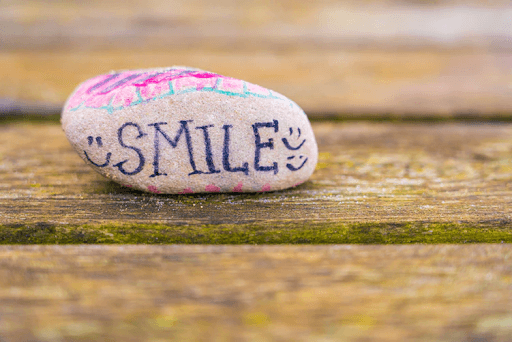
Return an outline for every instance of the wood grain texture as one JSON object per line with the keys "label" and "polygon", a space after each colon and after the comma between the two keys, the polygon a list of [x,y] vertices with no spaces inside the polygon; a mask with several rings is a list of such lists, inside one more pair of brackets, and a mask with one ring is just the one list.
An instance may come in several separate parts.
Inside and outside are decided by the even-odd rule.
{"label": "wood grain texture", "polygon": [[10,1],[0,2],[0,17],[2,21],[1,41],[0,50],[26,49],[30,50],[61,49],[86,50],[112,48],[155,48],[163,45],[175,48],[192,47],[221,47],[226,50],[273,50],[293,47],[307,50],[312,47],[322,47],[327,49],[373,47],[389,48],[406,47],[481,47],[496,51],[510,50],[512,31],[509,24],[512,8],[508,1],[485,1],[473,0],[451,1],[401,1],[393,0],[347,1],[340,2],[333,0],[305,2],[290,0],[276,2],[267,0],[249,1],[224,0],[213,2],[201,0],[176,0],[128,1],[114,0],[81,2],[77,1],[61,2],[33,0],[25,1]]}
{"label": "wood grain texture", "polygon": [[320,157],[318,166],[310,181],[294,189],[262,194],[232,194],[187,196],[155,195],[134,191],[116,184],[97,174],[79,158],[69,145],[60,127],[55,124],[13,124],[0,125],[0,225],[33,224],[40,222],[57,225],[120,223],[155,223],[179,225],[224,224],[259,224],[269,227],[276,222],[335,222],[342,223],[365,222],[449,222],[509,222],[507,226],[510,230],[512,198],[512,124],[466,124],[462,123],[440,124],[340,123],[314,123],[313,127],[319,147]]}
{"label": "wood grain texture", "polygon": [[0,77],[4,80],[0,85],[0,96],[28,102],[28,112],[35,112],[30,107],[30,102],[50,103],[54,106],[41,107],[41,111],[49,110],[53,113],[60,112],[60,107],[78,84],[91,77],[114,70],[183,65],[194,66],[261,85],[279,92],[295,101],[312,117],[339,117],[343,118],[374,117],[388,117],[397,118],[409,116],[423,118],[475,117],[480,118],[509,118],[512,111],[512,53],[495,54],[483,51],[403,51],[399,52],[383,51],[282,51],[277,53],[209,50],[172,50],[156,51],[60,52],[0,52]]}
{"label": "wood grain texture", "polygon": [[478,341],[506,342],[512,338],[512,248],[510,244],[500,245],[442,246],[330,246],[326,247],[266,246],[251,247],[247,246],[76,246],[0,247],[0,340],[9,342],[26,341],[269,341]]}
{"label": "wood grain texture", "polygon": [[[381,116],[448,117],[452,116],[509,117],[512,112],[512,31],[510,24],[512,9],[508,1],[348,1],[276,2],[263,0],[249,2],[226,0],[213,3],[202,0],[186,1],[126,1],[113,0],[86,2],[4,1],[0,3],[0,79],[0,111],[34,112],[33,107],[56,113],[77,84],[88,78],[115,69],[149,68],[176,65],[193,66],[256,83],[288,96],[313,116],[339,116],[344,117]],[[16,100],[16,105],[2,105]]]}

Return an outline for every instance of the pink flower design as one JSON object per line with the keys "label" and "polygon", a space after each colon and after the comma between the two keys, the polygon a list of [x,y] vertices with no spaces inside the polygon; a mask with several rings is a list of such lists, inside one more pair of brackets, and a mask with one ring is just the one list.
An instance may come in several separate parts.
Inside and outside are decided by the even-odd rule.
{"label": "pink flower design", "polygon": [[179,194],[191,194],[195,192],[189,187],[190,188],[183,189],[183,191],[178,193]]}
{"label": "pink flower design", "polygon": [[179,78],[174,81],[175,86],[177,90],[182,91],[180,90],[193,89],[195,90],[197,86],[201,81],[191,77],[186,77],[188,78],[182,77],[184,78]]}
{"label": "pink flower design", "polygon": [[244,183],[240,182],[237,184],[238,185],[234,187],[232,191],[235,192],[242,192],[242,188],[243,184]]}
{"label": "pink flower design", "polygon": [[91,79],[84,82],[74,94],[70,99],[68,103],[68,109],[74,108],[75,107],[81,104],[84,99],[87,99],[89,95],[87,93],[88,89],[89,89],[96,84],[104,80],[109,77],[111,76],[107,74],[108,75],[102,75],[92,78]]}
{"label": "pink flower design", "polygon": [[115,93],[109,93],[111,92],[104,94],[98,94],[92,95],[86,99],[85,105],[90,107],[99,108],[105,106],[107,106],[110,102]]}
{"label": "pink flower design", "polygon": [[160,194],[162,192],[158,191],[158,190],[156,186],[148,186],[147,189],[151,192],[156,194]]}
{"label": "pink flower design", "polygon": [[252,84],[247,82],[247,90],[252,93],[263,95],[267,95],[269,93],[268,90],[260,86]]}
{"label": "pink flower design", "polygon": [[120,106],[127,106],[138,99],[135,92],[135,88],[133,87],[125,87],[116,91],[112,101],[112,105],[115,107]]}
{"label": "pink flower design", "polygon": [[243,91],[243,82],[239,80],[225,77],[223,79],[222,77],[221,89],[227,91],[238,93],[242,93]]}
{"label": "pink flower design", "polygon": [[149,83],[146,85],[142,87],[134,87],[134,89],[139,89],[142,98],[146,101],[163,93],[169,91],[169,87],[168,83],[164,82],[160,82],[162,83],[155,84]]}
{"label": "pink flower design", "polygon": [[210,192],[220,192],[221,188],[214,185],[215,184],[210,184],[205,187],[205,191]]}
{"label": "pink flower design", "polygon": [[97,76],[83,83],[70,98],[68,104],[68,109],[75,109],[83,103],[87,108],[106,109],[111,113],[116,110],[137,104],[144,104],[149,101],[168,96],[185,92],[206,91],[232,96],[256,96],[260,98],[277,98],[288,101],[286,97],[262,87],[236,79],[209,72],[184,68],[171,68],[163,70],[135,70]]}
{"label": "pink flower design", "polygon": [[271,187],[269,183],[266,183],[262,188],[260,192],[266,192],[271,190]]}

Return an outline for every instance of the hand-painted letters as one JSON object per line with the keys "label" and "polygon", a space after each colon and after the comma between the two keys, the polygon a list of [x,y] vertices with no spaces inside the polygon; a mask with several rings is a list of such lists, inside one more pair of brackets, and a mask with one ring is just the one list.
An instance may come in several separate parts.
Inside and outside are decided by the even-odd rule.
{"label": "hand-painted letters", "polygon": [[139,173],[143,168],[145,163],[145,159],[140,149],[135,147],[126,145],[123,140],[123,132],[126,127],[131,126],[137,128],[139,134],[136,137],[137,140],[143,137],[148,134],[143,133],[139,125],[131,122],[127,122],[120,127],[118,131],[118,141],[121,146],[125,148],[131,149],[137,153],[139,159],[139,163],[136,169],[130,172],[125,170],[123,166],[128,160],[121,161],[113,166],[118,168],[120,172],[126,175],[133,175]]}
{"label": "hand-painted letters", "polygon": [[149,177],[153,177],[167,174],[159,172],[159,158],[160,152],[159,137],[159,133],[166,139],[173,148],[175,148],[180,138],[182,133],[185,132],[185,136],[188,152],[190,164],[193,170],[189,175],[204,173],[197,170],[193,156],[193,150],[192,143],[188,126],[188,122],[191,122],[192,120],[186,121],[180,121],[181,126],[176,135],[173,141],[165,132],[161,130],[160,125],[167,125],[167,122],[162,122],[150,124],[148,126],[155,126],[154,147],[154,159],[153,163],[154,169],[154,173]]}
{"label": "hand-painted letters", "polygon": [[[206,171],[199,170],[194,157],[193,141],[190,126],[193,120],[181,120],[173,139],[165,129],[167,122],[157,122],[146,125],[146,129],[154,130],[153,139],[153,173],[148,177],[166,176],[165,170],[166,166],[161,164],[161,153],[167,144],[161,142],[163,138],[173,149],[177,148],[180,139],[185,141],[191,171],[187,176],[222,173],[222,171],[215,166],[214,158],[218,150],[222,156],[222,169],[227,172],[241,172],[247,176],[250,174],[249,163],[245,161],[235,167],[231,165],[230,159],[231,131],[234,125],[226,124],[222,126],[224,136],[222,149],[212,145],[211,132],[217,128],[212,124],[195,127],[195,130],[202,131],[202,138],[204,144]],[[267,141],[262,141],[261,132],[266,136],[271,135],[277,136],[279,132],[279,123],[277,119],[269,122],[257,122],[251,125],[254,136],[254,172],[272,172],[277,175],[279,171],[279,165],[277,161],[273,161],[266,165],[262,165],[262,154],[269,150],[280,149],[284,146],[285,151],[291,151],[295,154],[287,157],[286,169],[293,172],[300,170],[308,162],[308,157],[299,152],[306,143],[306,139],[301,139],[301,129],[297,128],[297,137],[293,139],[294,133],[293,129],[289,127],[289,136],[281,139],[283,145],[277,144],[271,136]],[[83,150],[86,160],[96,167],[102,168],[110,166],[119,170],[122,174],[130,176],[140,173],[147,162],[141,147],[134,146],[133,140],[144,139],[150,139],[148,135],[139,124],[132,122],[125,122],[117,131],[118,144],[125,149],[133,151],[130,157],[111,165],[110,160],[114,159],[111,152],[106,153],[103,161],[95,154],[96,158],[101,162],[93,161],[90,156],[93,150]],[[104,146],[102,137],[87,136],[87,144],[90,149],[98,148],[103,150]],[[137,164],[135,168],[131,166],[127,169],[124,165],[133,159]],[[129,145],[126,143],[127,139],[133,142]],[[181,158],[181,156],[174,156],[174,158]],[[132,161],[127,165],[133,165]]]}
{"label": "hand-painted letters", "polygon": [[232,125],[224,125],[223,128],[225,132],[224,135],[223,158],[223,164],[224,170],[228,171],[229,172],[242,172],[246,175],[250,174],[249,173],[248,162],[243,163],[243,167],[237,167],[233,168],[230,166],[229,157],[230,151],[229,147],[230,143],[230,136],[229,129],[232,128]]}
{"label": "hand-painted letters", "polygon": [[261,149],[265,148],[274,149],[273,139],[271,138],[266,142],[262,143],[260,138],[259,129],[264,127],[269,128],[274,128],[274,132],[278,132],[279,127],[278,126],[278,121],[273,119],[273,122],[256,123],[252,125],[254,133],[256,150],[255,152],[254,167],[256,171],[274,171],[274,175],[278,173],[278,165],[275,161],[272,166],[260,166]]}

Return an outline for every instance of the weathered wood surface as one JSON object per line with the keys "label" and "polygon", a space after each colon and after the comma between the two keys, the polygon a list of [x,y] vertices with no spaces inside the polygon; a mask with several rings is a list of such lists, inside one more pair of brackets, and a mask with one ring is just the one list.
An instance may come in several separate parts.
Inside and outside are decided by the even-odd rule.
{"label": "weathered wood surface", "polygon": [[2,25],[0,48],[4,50],[26,49],[31,50],[66,49],[83,50],[132,47],[153,48],[162,46],[185,47],[221,48],[232,51],[238,49],[261,50],[295,48],[323,47],[327,49],[373,47],[395,48],[400,47],[482,47],[489,50],[503,51],[512,49],[510,19],[512,8],[508,0],[453,0],[433,1],[423,0],[309,1],[286,0],[278,2],[264,0],[250,1],[222,0],[214,2],[202,0],[154,0],[150,1],[130,0],[110,0],[82,2],[45,2],[38,0],[4,0],[0,5]]}
{"label": "weathered wood surface", "polygon": [[298,247],[294,246],[122,246],[72,246],[0,247],[0,340],[7,342],[28,341],[357,341],[416,341],[509,342],[512,338],[512,246],[508,244],[459,246],[447,245]]}
{"label": "weathered wood surface", "polygon": [[[174,65],[190,65],[259,84],[284,94],[299,104],[311,117],[340,117],[347,118],[370,117],[486,117],[509,118],[512,111],[512,53],[505,52],[497,54],[484,51],[386,51],[294,50],[275,53],[252,51],[221,51],[198,49],[174,49],[155,51],[57,52],[0,52],[0,96],[21,101],[21,111],[47,111],[58,114],[65,100],[79,83],[89,78],[112,70],[156,67]],[[29,108],[33,100],[41,104],[34,109]]]}
{"label": "weathered wood surface", "polygon": [[188,65],[243,79],[273,89],[293,99],[311,115],[352,117],[367,116],[424,116],[435,117],[458,116],[509,117],[512,112],[512,29],[510,22],[512,7],[509,1],[353,1],[341,3],[337,1],[259,1],[243,2],[230,0],[216,1],[112,1],[77,2],[5,1],[0,2],[0,111],[34,112],[34,110],[57,112],[77,84],[90,77],[116,69],[144,68],[177,65]]}
{"label": "weathered wood surface", "polygon": [[[80,234],[64,242],[205,242],[209,243],[314,242],[454,242],[459,240],[438,240],[429,235],[444,234],[449,231],[462,242],[512,241],[512,124],[467,124],[461,123],[429,124],[353,123],[314,123],[313,127],[319,144],[320,162],[311,180],[294,189],[260,194],[155,195],[133,191],[103,178],[86,165],[71,148],[58,124],[19,124],[13,123],[0,126],[0,224],[4,225],[2,238],[11,243],[60,242],[52,238],[55,232],[47,227],[89,226],[100,231],[101,224],[109,226],[103,237],[108,240],[80,240]],[[109,240],[109,236],[129,233],[122,225],[132,225],[137,234],[146,234],[145,229],[159,229],[163,226],[144,228],[144,224],[171,225],[166,234],[179,234],[167,241],[165,236],[157,236],[150,240]],[[44,240],[26,240],[23,234],[44,233]],[[305,234],[320,234],[328,231],[330,235],[320,238],[300,237],[301,231]],[[265,235],[257,241],[243,234],[255,233]],[[407,229],[396,241],[390,238],[402,229]],[[474,228],[481,228],[480,237],[472,236]],[[402,226],[408,223],[420,224],[417,228]],[[361,225],[369,227],[377,231],[363,230]],[[366,239],[374,233],[378,235],[374,240]],[[30,229],[16,232],[7,229]],[[355,228],[344,224],[359,224]],[[233,240],[225,240],[233,233]],[[121,226],[121,232],[112,226]]]}

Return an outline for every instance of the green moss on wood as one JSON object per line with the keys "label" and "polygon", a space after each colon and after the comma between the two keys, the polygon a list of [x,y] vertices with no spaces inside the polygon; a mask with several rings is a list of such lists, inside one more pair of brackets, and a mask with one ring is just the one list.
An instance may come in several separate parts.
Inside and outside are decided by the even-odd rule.
{"label": "green moss on wood", "polygon": [[225,225],[192,225],[130,224],[81,225],[72,226],[64,225],[54,225],[42,222],[32,225],[17,224],[0,226],[0,244],[405,244],[424,243],[428,244],[445,243],[512,243],[512,221],[504,220],[470,223],[436,223],[418,222],[396,223],[338,223],[334,222],[312,223],[290,223],[284,222],[260,224]]}
{"label": "green moss on wood", "polygon": [[6,124],[19,123],[31,123],[56,124],[60,124],[60,114],[38,115],[40,114],[4,114],[0,113],[0,125]]}

